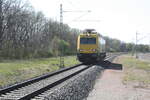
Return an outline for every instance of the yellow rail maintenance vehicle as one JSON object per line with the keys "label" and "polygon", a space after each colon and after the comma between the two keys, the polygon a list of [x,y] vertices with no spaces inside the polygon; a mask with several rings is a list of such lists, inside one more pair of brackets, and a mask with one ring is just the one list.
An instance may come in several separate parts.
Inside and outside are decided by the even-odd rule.
{"label": "yellow rail maintenance vehicle", "polygon": [[88,63],[102,61],[104,60],[106,56],[105,47],[105,41],[102,36],[93,29],[86,29],[83,33],[78,36],[77,43],[77,57],[80,62]]}

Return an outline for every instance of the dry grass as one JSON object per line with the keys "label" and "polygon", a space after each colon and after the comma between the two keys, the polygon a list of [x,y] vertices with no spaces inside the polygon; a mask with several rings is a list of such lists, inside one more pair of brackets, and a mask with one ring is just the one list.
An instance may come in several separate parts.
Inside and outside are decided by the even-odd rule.
{"label": "dry grass", "polygon": [[123,64],[124,72],[123,83],[126,84],[131,84],[132,86],[138,88],[136,87],[146,88],[150,88],[150,62],[142,61],[138,59],[136,59],[136,58],[129,55],[123,55],[125,56],[120,56],[117,60],[117,62]]}

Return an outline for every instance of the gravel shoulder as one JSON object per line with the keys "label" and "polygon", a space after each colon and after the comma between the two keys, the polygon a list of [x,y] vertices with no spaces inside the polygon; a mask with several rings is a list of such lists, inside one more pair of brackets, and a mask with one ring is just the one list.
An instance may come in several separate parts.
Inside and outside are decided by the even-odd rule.
{"label": "gravel shoulder", "polygon": [[149,89],[137,88],[131,87],[133,86],[123,84],[122,80],[123,80],[124,73],[124,69],[122,70],[107,69],[103,72],[102,76],[99,76],[93,89],[89,95],[87,99],[88,100],[150,100],[150,91]]}

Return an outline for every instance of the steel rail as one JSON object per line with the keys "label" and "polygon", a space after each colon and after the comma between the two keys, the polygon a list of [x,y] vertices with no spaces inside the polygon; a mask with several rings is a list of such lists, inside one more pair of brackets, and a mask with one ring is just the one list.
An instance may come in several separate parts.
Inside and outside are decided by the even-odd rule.
{"label": "steel rail", "polygon": [[39,81],[43,79],[46,79],[47,78],[58,74],[69,70],[77,67],[81,65],[82,65],[84,64],[79,64],[72,67],[69,67],[58,70],[50,73],[48,73],[44,75],[37,77],[34,78],[20,83],[19,84],[15,84],[2,89],[0,89],[0,96],[3,94],[8,93],[6,92],[12,91],[17,89],[28,85]]}
{"label": "steel rail", "polygon": [[[74,67],[67,71],[69,73],[62,72],[64,73],[60,73],[55,76],[55,75],[52,77],[48,78],[48,80],[50,80],[53,82],[48,83],[50,82],[47,82],[44,78],[44,81],[42,80],[38,82],[36,82],[30,85],[28,85],[24,87],[17,89],[12,90],[14,91],[9,91],[9,92],[5,94],[0,97],[1,99],[6,100],[6,99],[8,100],[12,99],[10,100],[14,99],[12,100],[16,99],[14,100],[31,100],[29,99],[33,98],[38,95],[54,87],[55,86],[56,86],[67,80],[76,75],[89,68],[91,66],[87,65],[89,66],[82,65],[81,65]],[[60,76],[58,75],[63,76],[57,79],[55,79],[58,76]],[[35,88],[33,85],[37,86],[38,84],[40,85],[40,86]],[[44,86],[40,87],[42,86],[40,84],[44,84],[42,83],[45,82]],[[30,90],[29,88],[34,88]],[[54,81],[51,80],[53,80],[54,77],[54,80]],[[17,95],[16,93],[17,91]],[[18,92],[19,91],[21,92]]]}
{"label": "steel rail", "polygon": [[53,83],[48,85],[49,86],[45,86],[45,87],[33,92],[32,93],[25,96],[19,99],[20,100],[28,100],[46,91],[52,88],[53,87],[58,85],[69,79],[78,74],[89,68],[91,66],[88,66],[74,73],[72,73],[72,74],[65,77]]}

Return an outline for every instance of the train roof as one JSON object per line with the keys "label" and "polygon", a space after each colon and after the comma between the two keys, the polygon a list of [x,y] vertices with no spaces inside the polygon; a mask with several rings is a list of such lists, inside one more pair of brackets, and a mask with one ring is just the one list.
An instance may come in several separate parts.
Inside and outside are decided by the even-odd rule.
{"label": "train roof", "polygon": [[94,30],[96,29],[86,29],[82,32],[84,33],[82,33],[78,36],[84,37],[89,36],[98,37],[96,36],[101,37],[103,38],[103,36],[99,33]]}
{"label": "train roof", "polygon": [[96,29],[85,29],[83,32],[83,34],[96,34],[98,33],[94,30]]}
{"label": "train roof", "polygon": [[105,38],[100,34],[99,33],[97,34],[85,34],[81,33],[79,36],[80,38],[83,37],[99,37],[103,39]]}
{"label": "train roof", "polygon": [[87,34],[81,33],[80,36],[95,36],[95,37],[100,35],[96,34]]}

